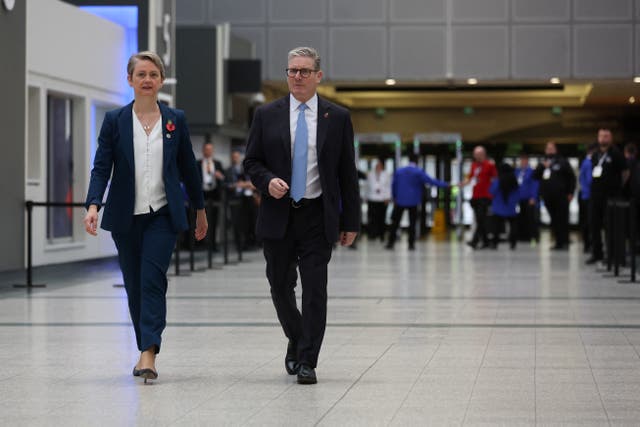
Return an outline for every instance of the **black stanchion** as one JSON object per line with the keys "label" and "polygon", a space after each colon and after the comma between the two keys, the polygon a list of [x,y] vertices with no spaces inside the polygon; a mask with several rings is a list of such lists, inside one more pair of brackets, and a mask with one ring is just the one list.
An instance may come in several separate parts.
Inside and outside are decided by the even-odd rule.
{"label": "black stanchion", "polygon": [[620,275],[620,266],[623,262],[625,238],[624,212],[626,208],[626,202],[619,200],[610,200],[607,209],[608,214],[606,231],[607,245],[607,269],[609,273],[602,276],[606,278],[617,277]]}
{"label": "black stanchion", "polygon": [[235,263],[229,260],[229,254],[228,223],[230,218],[231,222],[234,231],[234,239],[237,244],[236,222],[233,217],[232,213],[230,209],[231,204],[235,204],[236,201],[230,202],[226,191],[222,191],[223,216],[222,228],[223,232],[223,255],[224,265],[234,265]]}
{"label": "black stanchion", "polygon": [[181,269],[181,262],[180,258],[181,246],[180,242],[181,242],[180,236],[176,241],[176,243],[174,251],[174,274],[170,274],[167,276],[186,276],[186,277],[190,276],[190,272],[182,272]]}
{"label": "black stanchion", "polygon": [[47,287],[43,283],[35,284],[32,281],[32,219],[33,207],[85,207],[84,203],[72,202],[34,202],[29,200],[25,202],[25,206],[27,213],[27,255],[26,278],[26,283],[12,285],[17,288],[26,288],[26,289]]}
{"label": "black stanchion", "polygon": [[[213,248],[215,241],[216,235],[211,233],[213,233],[213,227],[209,223],[206,240],[207,240],[207,269],[222,269],[221,265],[213,262]],[[218,209],[218,214],[215,218],[219,218],[219,213],[221,210],[221,202],[214,202],[208,199],[204,202],[206,203],[207,211],[214,209]]]}
{"label": "black stanchion", "polygon": [[194,232],[195,234],[195,222],[194,218],[196,214],[194,210],[190,207],[188,221],[189,219],[189,263],[191,272],[201,272],[206,270],[206,267],[195,267],[195,246],[196,242]]}
{"label": "black stanchion", "polygon": [[16,288],[24,288],[28,289],[35,288],[42,288],[47,286],[43,283],[35,284],[32,281],[32,219],[33,207],[37,205],[33,201],[28,201],[25,203],[27,214],[27,255],[26,278],[26,283],[22,284],[14,284],[13,286]]}
{"label": "black stanchion", "polygon": [[[608,200],[607,203],[606,213],[605,232],[606,258],[606,270],[595,270],[598,272],[606,271],[608,273],[612,272],[613,266],[613,231],[615,224],[614,218],[615,202],[614,200]],[[613,277],[609,274],[606,274],[602,277]]]}
{"label": "black stanchion", "polygon": [[637,206],[636,201],[632,199],[629,204],[628,216],[629,232],[629,245],[630,265],[629,280],[620,280],[619,283],[636,283],[636,256],[638,240],[637,239]]}
{"label": "black stanchion", "polygon": [[626,202],[619,200],[615,202],[614,213],[614,217],[613,242],[612,242],[614,254],[614,277],[618,277],[620,274],[620,267],[624,262],[625,251],[624,248],[626,239],[625,236],[625,223],[624,218],[626,207]]}

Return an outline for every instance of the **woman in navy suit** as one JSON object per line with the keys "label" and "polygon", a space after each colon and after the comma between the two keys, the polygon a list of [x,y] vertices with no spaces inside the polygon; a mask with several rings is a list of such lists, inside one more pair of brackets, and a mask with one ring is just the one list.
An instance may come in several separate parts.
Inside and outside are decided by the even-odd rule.
{"label": "woman in navy suit", "polygon": [[[188,228],[180,182],[184,183],[190,200],[197,212],[195,236],[199,241],[206,236],[207,226],[201,181],[199,177],[184,113],[159,103],[157,97],[165,76],[164,66],[156,53],[145,51],[132,56],[127,65],[128,82],[134,91],[134,102],[107,113],[100,132],[86,203],[87,213],[83,222],[88,234],[97,235],[98,210],[104,206],[101,228],[110,231],[117,248],[138,348],[142,354],[133,369],[133,375],[144,378],[145,382],[158,376],[155,366],[155,359],[160,350],[162,333],[166,324],[166,298],[167,282],[166,275],[178,233]],[[106,203],[101,202],[109,179],[111,183]]]}

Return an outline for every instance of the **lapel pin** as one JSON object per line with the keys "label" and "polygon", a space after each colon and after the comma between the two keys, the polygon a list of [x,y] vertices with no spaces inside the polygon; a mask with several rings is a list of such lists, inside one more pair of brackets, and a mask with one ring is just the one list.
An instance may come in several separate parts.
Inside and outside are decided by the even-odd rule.
{"label": "lapel pin", "polygon": [[324,118],[328,118],[329,117],[329,113],[327,112],[325,112],[324,117]]}

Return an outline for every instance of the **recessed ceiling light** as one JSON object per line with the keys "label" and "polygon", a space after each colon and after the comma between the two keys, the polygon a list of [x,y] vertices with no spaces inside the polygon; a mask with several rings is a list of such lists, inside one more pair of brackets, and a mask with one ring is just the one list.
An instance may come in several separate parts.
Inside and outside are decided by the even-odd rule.
{"label": "recessed ceiling light", "polygon": [[638,77],[634,77],[633,81],[635,82],[633,83],[640,83],[640,76],[636,76]]}
{"label": "recessed ceiling light", "polygon": [[553,77],[550,79],[550,83],[553,84],[560,84],[560,79],[557,77]]}
{"label": "recessed ceiling light", "polygon": [[385,84],[391,86],[395,85],[397,83],[395,79],[390,78],[385,80]]}
{"label": "recessed ceiling light", "polygon": [[633,96],[631,96],[628,101],[630,104],[634,104],[636,101],[635,97]]}
{"label": "recessed ceiling light", "polygon": [[472,85],[474,85],[478,84],[478,80],[475,78],[471,78],[467,79],[467,84]]}

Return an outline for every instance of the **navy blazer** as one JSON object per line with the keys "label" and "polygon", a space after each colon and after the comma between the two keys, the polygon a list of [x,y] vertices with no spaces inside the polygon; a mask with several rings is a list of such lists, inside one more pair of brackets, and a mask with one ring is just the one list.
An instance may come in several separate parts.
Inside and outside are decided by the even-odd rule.
{"label": "navy blazer", "polygon": [[[318,97],[317,140],[317,156],[323,204],[325,236],[328,242],[337,242],[339,231],[359,231],[360,219],[360,204],[358,180],[354,157],[354,139],[352,123],[348,110]],[[260,107],[256,110],[248,138],[244,167],[253,184],[263,195],[259,209],[256,230],[258,236],[270,239],[280,239],[285,235],[290,209],[290,198],[287,193],[282,199],[276,199],[269,195],[268,186],[271,179],[278,177],[291,186],[292,164],[290,124],[290,94],[278,100]]]}
{"label": "navy blazer", "polygon": [[[134,160],[132,103],[120,108],[106,113],[98,140],[98,144],[85,205],[87,209],[94,203],[100,210],[107,185],[111,179],[110,188],[102,217],[101,228],[113,232],[121,233],[129,231],[132,225],[135,200],[135,164]],[[163,152],[163,175],[167,201],[173,227],[176,232],[188,229],[188,225],[180,182],[183,181],[192,205],[197,209],[204,209],[202,185],[197,168],[184,113],[182,110],[173,109],[158,102],[162,118]],[[171,132],[166,128],[169,120],[176,126]]]}

